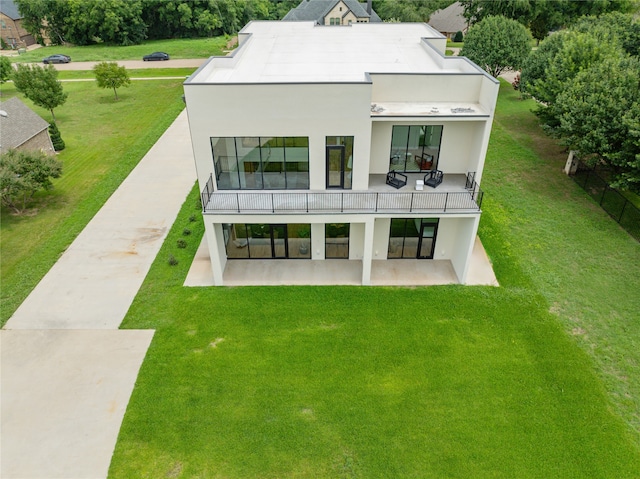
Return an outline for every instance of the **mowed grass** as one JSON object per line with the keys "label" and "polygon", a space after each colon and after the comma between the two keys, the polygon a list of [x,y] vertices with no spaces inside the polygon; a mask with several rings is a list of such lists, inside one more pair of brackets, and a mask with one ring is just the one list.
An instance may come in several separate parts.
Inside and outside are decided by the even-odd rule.
{"label": "mowed grass", "polygon": [[540,292],[569,335],[593,358],[617,411],[635,432],[636,441],[640,444],[640,245],[599,207],[587,194],[562,172],[568,154],[539,129],[534,114],[525,114],[536,107],[532,101],[522,101],[510,85],[503,83],[486,163],[482,185],[486,192],[480,234],[494,261],[499,276],[512,282]]}
{"label": "mowed grass", "polygon": [[[141,78],[175,77],[182,77],[185,79],[194,72],[197,68],[154,68],[150,69],[125,69],[131,79]],[[67,80],[88,79],[95,80],[95,73],[91,70],[63,70],[58,72],[58,79],[63,81]]]}
{"label": "mowed grass", "polygon": [[72,62],[91,61],[141,60],[144,55],[157,51],[162,51],[168,53],[172,59],[208,58],[213,55],[225,55],[224,51],[231,37],[220,37],[189,39],[177,39],[146,41],[139,45],[123,46],[116,46],[103,44],[83,46],[61,46],[57,45],[39,48],[11,58],[13,62],[42,62],[42,59],[52,54],[64,54],[72,57]]}
{"label": "mowed grass", "polygon": [[[191,223],[189,216],[198,215],[197,190],[193,190],[124,322],[124,328],[155,328],[156,335],[143,365],[122,428],[108,477],[333,478],[443,477],[506,478],[640,478],[636,392],[640,382],[637,337],[638,245],[568,179],[559,172],[564,152],[540,133],[528,103],[520,101],[507,84],[502,90],[483,181],[486,190],[481,235],[501,283],[501,288],[451,286],[418,288],[314,287],[230,288],[185,288],[181,286],[204,228],[199,220]],[[193,230],[186,249],[176,248],[185,227]],[[168,266],[169,254],[178,258],[178,266]],[[600,261],[588,253],[600,249]],[[611,374],[627,366],[625,374]]]}
{"label": "mowed grass", "polygon": [[[63,176],[54,182],[54,190],[38,193],[27,215],[15,216],[3,206],[0,245],[2,252],[0,265],[2,276],[0,308],[0,324],[4,324],[19,305],[66,248],[171,123],[184,107],[182,100],[182,80],[134,81],[129,88],[119,88],[120,101],[114,101],[113,90],[97,88],[93,82],[65,82],[64,89],[69,95],[66,103],[55,110],[59,128],[67,148],[57,156],[63,163]],[[2,85],[2,99],[5,100],[17,94],[12,83]],[[20,98],[48,121],[52,118],[49,112],[34,106],[30,101]]]}
{"label": "mowed grass", "polygon": [[[202,233],[202,223],[189,223],[188,216],[197,212],[195,190],[183,209],[125,321],[124,328],[157,328],[156,335],[143,365],[122,426],[109,477],[339,478],[434,477],[638,477],[640,453],[624,423],[610,412],[603,387],[593,370],[591,361],[562,330],[543,299],[533,291],[517,287],[363,288],[359,287],[185,288],[181,285]],[[175,247],[185,227],[193,229],[186,250]],[[167,265],[170,253],[180,261],[177,267]]]}

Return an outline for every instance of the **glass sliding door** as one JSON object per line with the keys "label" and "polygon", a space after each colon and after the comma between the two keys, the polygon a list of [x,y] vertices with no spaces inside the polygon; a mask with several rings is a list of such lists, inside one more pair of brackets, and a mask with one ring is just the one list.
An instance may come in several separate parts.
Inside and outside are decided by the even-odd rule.
{"label": "glass sliding door", "polygon": [[439,155],[443,125],[394,125],[392,131],[392,135],[390,157],[390,171],[414,172],[431,170],[436,168],[439,160]]}
{"label": "glass sliding door", "polygon": [[395,259],[399,258],[412,259],[433,259],[438,223],[439,219],[401,218],[393,218],[391,222],[388,251],[388,259]]}
{"label": "glass sliding door", "polygon": [[223,224],[223,231],[228,259],[281,259],[300,258],[311,259],[310,244],[310,234],[311,228],[310,224]]}

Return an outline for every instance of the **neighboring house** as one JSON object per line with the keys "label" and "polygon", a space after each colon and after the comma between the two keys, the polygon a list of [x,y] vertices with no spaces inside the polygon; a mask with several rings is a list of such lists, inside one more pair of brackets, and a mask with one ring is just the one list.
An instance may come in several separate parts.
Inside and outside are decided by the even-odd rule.
{"label": "neighboring house", "polygon": [[0,115],[0,153],[3,153],[10,149],[26,151],[41,150],[50,155],[56,154],[48,132],[49,123],[34,112],[18,98],[14,97],[4,102],[0,103],[0,109],[2,112]]}
{"label": "neighboring house", "polygon": [[[251,259],[277,259],[318,262],[334,258],[358,266],[362,285],[376,284],[376,265],[389,260],[425,275],[423,264],[436,259],[446,262],[464,285],[481,214],[482,193],[479,187],[500,83],[464,57],[444,57],[446,39],[426,24],[376,23],[356,24],[343,28],[325,28],[310,22],[271,22],[251,21],[239,34],[239,47],[228,57],[212,57],[183,83],[214,283],[225,285],[225,267],[229,261],[247,261],[246,274],[251,276]],[[419,182],[436,170],[442,171],[445,179],[438,187],[420,189]],[[386,183],[389,175],[406,175],[407,185],[398,189]]]}
{"label": "neighboring house", "polygon": [[468,29],[468,21],[463,17],[464,9],[460,2],[455,2],[446,8],[435,12],[431,15],[428,24],[436,30],[444,35],[451,40],[459,30],[466,36]]}
{"label": "neighboring house", "polygon": [[0,36],[5,43],[11,48],[16,49],[25,47],[36,43],[35,38],[22,27],[22,16],[19,11],[13,0],[0,0]]}
{"label": "neighboring house", "polygon": [[370,0],[366,4],[362,4],[357,0],[304,0],[295,8],[289,11],[282,20],[285,21],[313,21],[320,25],[349,25],[355,23],[381,22],[380,17],[373,11]]}

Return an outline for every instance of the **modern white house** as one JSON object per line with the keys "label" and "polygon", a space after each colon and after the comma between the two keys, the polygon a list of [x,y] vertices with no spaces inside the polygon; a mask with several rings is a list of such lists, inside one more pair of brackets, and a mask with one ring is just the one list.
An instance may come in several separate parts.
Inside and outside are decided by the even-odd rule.
{"label": "modern white house", "polygon": [[430,269],[420,267],[435,261],[449,263],[459,283],[465,284],[481,213],[482,191],[479,187],[500,83],[464,57],[444,57],[446,38],[424,23],[355,23],[349,26],[328,27],[310,22],[254,21],[240,31],[238,48],[226,57],[212,57],[184,82],[184,89],[214,285],[225,285],[225,270],[233,262],[244,262],[250,275],[251,260],[280,260],[292,264],[340,260],[357,269],[363,285],[372,284],[372,271],[383,262],[409,266],[420,274],[429,274]]}

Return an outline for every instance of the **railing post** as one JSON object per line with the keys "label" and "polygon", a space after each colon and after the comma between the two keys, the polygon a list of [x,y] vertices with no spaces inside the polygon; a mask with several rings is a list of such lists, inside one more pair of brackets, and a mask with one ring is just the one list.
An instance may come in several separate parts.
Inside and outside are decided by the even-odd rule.
{"label": "railing post", "polygon": [[239,214],[240,212],[239,195],[239,194],[240,193],[236,193],[237,208],[238,212]]}
{"label": "railing post", "polygon": [[271,196],[272,208],[272,212],[275,213],[275,209],[274,194],[272,193],[269,195]]}
{"label": "railing post", "polygon": [[446,192],[445,195],[446,195],[445,198],[445,202],[444,211],[442,212],[446,212],[447,211],[448,199],[449,192]]}
{"label": "railing post", "polygon": [[379,193],[376,193],[375,210],[376,214],[378,211],[378,203]]}
{"label": "railing post", "polygon": [[415,194],[416,193],[412,193],[411,196],[410,207],[410,211],[408,212],[412,212],[413,201]]}
{"label": "railing post", "polygon": [[308,193],[305,193],[306,209],[307,214],[309,211],[309,206]]}
{"label": "railing post", "polygon": [[621,210],[621,212],[617,221],[620,223],[625,210],[627,205],[629,202],[629,200],[625,198],[625,201]]}

